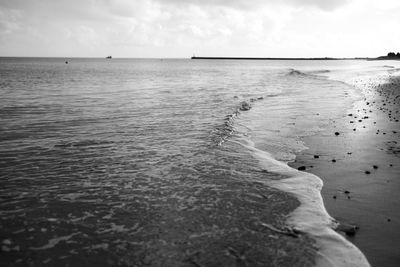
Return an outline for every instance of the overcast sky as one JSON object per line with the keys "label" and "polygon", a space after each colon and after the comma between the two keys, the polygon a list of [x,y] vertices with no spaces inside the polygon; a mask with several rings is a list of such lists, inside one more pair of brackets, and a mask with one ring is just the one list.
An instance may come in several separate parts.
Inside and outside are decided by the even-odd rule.
{"label": "overcast sky", "polygon": [[300,57],[334,57],[379,56],[391,51],[400,51],[400,0],[194,0],[0,0],[0,56],[49,56],[72,57],[104,57],[108,55],[116,57],[190,57],[194,53],[198,56]]}

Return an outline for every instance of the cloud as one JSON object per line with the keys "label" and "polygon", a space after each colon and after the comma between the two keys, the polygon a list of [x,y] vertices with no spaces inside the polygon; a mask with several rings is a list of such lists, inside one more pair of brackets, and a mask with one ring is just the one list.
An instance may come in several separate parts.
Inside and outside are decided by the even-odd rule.
{"label": "cloud", "polygon": [[273,5],[281,5],[299,7],[316,7],[325,10],[333,10],[348,3],[351,0],[272,0],[268,1],[262,0],[255,0],[251,1],[247,0],[155,0],[161,3],[166,4],[186,5],[190,4],[200,6],[219,6],[224,7],[241,9],[243,8],[248,10],[261,8],[266,7]]}
{"label": "cloud", "polygon": [[[386,43],[396,45],[400,42],[395,39],[393,26],[399,25],[398,10],[399,5],[397,0],[257,0],[95,0],[0,0],[0,50],[3,55],[100,56],[111,54],[115,56],[138,57],[188,56],[195,52],[200,55],[285,56],[345,56],[363,50],[366,56],[371,46],[364,45],[374,43],[374,49]],[[380,40],[372,40],[374,35],[380,35]],[[385,30],[380,29],[379,25],[385,25]]]}

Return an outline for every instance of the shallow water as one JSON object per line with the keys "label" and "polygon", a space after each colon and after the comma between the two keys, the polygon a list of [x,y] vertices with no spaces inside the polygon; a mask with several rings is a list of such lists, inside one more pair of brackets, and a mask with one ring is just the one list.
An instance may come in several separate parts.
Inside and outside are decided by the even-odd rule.
{"label": "shallow water", "polygon": [[[298,137],[314,133],[359,96],[347,85],[327,79],[319,75],[338,73],[363,63],[356,61],[225,61],[98,59],[71,59],[67,65],[63,59],[27,59],[1,58],[0,63],[0,201],[2,252],[1,265],[25,264],[42,265],[161,265],[180,266],[201,265],[230,266],[234,265],[307,266],[314,264],[316,252],[315,240],[307,234],[300,234],[297,238],[271,230],[266,224],[286,232],[286,216],[300,204],[296,196],[285,193],[269,185],[269,181],[280,180],[288,175],[264,169],[244,140],[252,140],[257,148],[270,153],[273,158],[284,162],[292,160],[296,152],[305,148]],[[243,108],[243,101],[252,108]],[[380,63],[365,63],[375,66]]]}

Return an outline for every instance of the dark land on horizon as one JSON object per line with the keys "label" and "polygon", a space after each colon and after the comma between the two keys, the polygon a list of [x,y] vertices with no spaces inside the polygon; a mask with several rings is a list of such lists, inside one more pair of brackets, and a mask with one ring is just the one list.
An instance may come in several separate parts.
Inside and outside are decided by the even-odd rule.
{"label": "dark land on horizon", "polygon": [[253,57],[198,57],[194,56],[190,58],[192,59],[196,59],[215,60],[335,60],[354,59],[369,59],[367,58],[333,58],[329,57],[317,58],[294,58],[274,57],[267,57],[263,58]]}

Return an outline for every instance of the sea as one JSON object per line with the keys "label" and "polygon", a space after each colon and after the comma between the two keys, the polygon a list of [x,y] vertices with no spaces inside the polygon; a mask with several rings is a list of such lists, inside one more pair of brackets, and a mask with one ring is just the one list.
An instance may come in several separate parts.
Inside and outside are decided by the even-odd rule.
{"label": "sea", "polygon": [[335,222],[325,210],[320,193],[323,183],[319,177],[289,167],[287,163],[293,161],[297,154],[307,148],[300,138],[316,134],[334,119],[342,116],[362,95],[350,82],[358,75],[385,75],[399,68],[376,61],[354,60],[269,60],[265,61],[164,59],[36,58],[0,58],[0,220],[0,266],[315,266],[339,266],[344,260],[359,266],[368,266],[367,260],[357,248],[333,230]]}

